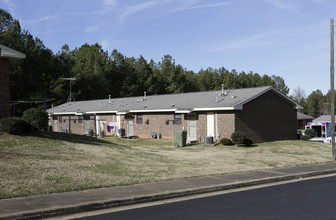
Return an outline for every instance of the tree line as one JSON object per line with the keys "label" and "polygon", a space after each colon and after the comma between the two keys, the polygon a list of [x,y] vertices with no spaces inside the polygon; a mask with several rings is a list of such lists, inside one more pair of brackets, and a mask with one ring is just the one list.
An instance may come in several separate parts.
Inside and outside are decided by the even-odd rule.
{"label": "tree line", "polygon": [[[96,43],[91,45],[86,43],[80,47],[71,50],[66,43],[56,54],[47,48],[39,38],[33,36],[26,30],[22,30],[19,21],[11,16],[7,11],[0,9],[0,43],[26,54],[26,60],[10,60],[11,78],[11,100],[32,100],[32,98],[55,98],[53,102],[48,103],[48,107],[66,102],[69,94],[69,82],[62,79],[71,77],[77,79],[73,81],[72,92],[75,100],[82,100],[103,99],[109,96],[116,97],[141,96],[146,91],[148,95],[192,92],[199,91],[220,90],[222,83],[228,89],[268,86],[272,86],[288,96],[289,90],[282,77],[274,75],[261,75],[257,73],[232,70],[228,70],[223,67],[202,69],[198,72],[191,71],[176,62],[171,55],[166,55],[158,62],[151,60],[147,61],[144,57],[127,57],[115,49],[110,53],[102,48],[100,44]],[[16,108],[18,116],[29,106],[21,105]],[[313,110],[307,110],[308,114]],[[309,103],[307,109],[311,108]]]}
{"label": "tree line", "polygon": [[[331,94],[330,90],[325,94],[322,93],[322,91],[318,89],[312,92],[307,97],[306,95],[304,91],[304,90],[299,87],[294,90],[294,91],[291,97],[294,100],[300,104],[303,108],[300,112],[307,114],[315,118],[320,116],[323,115],[330,115],[331,113]],[[336,108],[336,103],[335,105],[335,110]],[[336,96],[335,94],[335,98],[336,100]]]}

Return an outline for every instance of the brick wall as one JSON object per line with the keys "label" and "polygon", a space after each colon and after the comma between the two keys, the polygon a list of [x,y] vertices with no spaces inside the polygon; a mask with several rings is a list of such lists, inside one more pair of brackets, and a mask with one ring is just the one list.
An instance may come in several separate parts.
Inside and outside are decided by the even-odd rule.
{"label": "brick wall", "polygon": [[[217,124],[219,139],[225,137],[230,137],[234,131],[242,131],[255,142],[260,142],[291,139],[296,139],[297,114],[294,106],[272,91],[270,91],[244,105],[243,110],[231,111],[225,111],[217,112]],[[133,135],[143,138],[150,138],[150,132],[160,133],[164,139],[168,139],[172,137],[172,126],[171,121],[168,126],[165,121],[174,119],[174,113],[145,113],[141,114],[133,114]],[[207,112],[197,112],[196,123],[196,128],[197,140],[204,142],[207,135]],[[78,120],[78,116],[71,116],[71,133],[85,134],[85,120],[80,124]],[[188,114],[181,114],[181,124],[174,124],[174,130],[187,130],[188,126]],[[96,118],[108,122],[117,122],[117,115],[108,114],[98,115]],[[63,128],[68,129],[68,116],[63,116],[63,120],[58,123],[58,131],[62,131]],[[120,115],[120,126],[126,129],[126,124],[125,115]],[[89,128],[94,130],[93,114],[88,123]],[[142,123],[137,123],[137,119],[138,115],[142,115]],[[111,135],[107,130],[107,124],[103,124],[106,135]],[[216,135],[216,112],[214,112],[215,119],[214,126],[214,130]],[[51,120],[51,125],[54,125],[53,120]]]}
{"label": "brick wall", "polygon": [[218,121],[218,126],[219,140],[222,138],[230,138],[232,133],[235,131],[235,113],[232,111],[228,111],[230,112],[221,112],[217,113]]}
{"label": "brick wall", "polygon": [[[172,121],[171,123],[170,121],[168,126],[165,122],[167,120],[173,120],[174,118],[174,114],[170,113],[148,113],[144,114],[141,114],[143,118],[141,125],[137,123],[137,115],[140,115],[139,114],[135,114],[134,121],[134,135],[138,136],[142,138],[150,138],[150,132],[154,132],[162,134],[162,138],[163,138],[167,139],[172,137]],[[186,115],[182,114],[181,120],[181,124],[174,124],[174,130],[178,130],[187,129],[187,122]]]}
{"label": "brick wall", "polygon": [[270,91],[244,105],[242,111],[237,111],[235,121],[236,127],[236,131],[240,131],[245,133],[247,137],[251,138],[255,142],[262,142],[280,140],[292,140],[296,139],[297,112],[294,106],[288,102],[278,95],[271,91]]}
{"label": "brick wall", "polygon": [[[150,133],[153,132],[160,133],[164,139],[168,139],[172,138],[172,122],[170,122],[168,126],[165,121],[174,119],[174,113],[147,113],[145,114],[133,114],[133,135],[142,138],[151,138]],[[77,116],[73,115],[70,116],[66,115],[61,116],[59,115],[54,118],[50,117],[50,125],[53,126],[53,131],[63,132],[63,129],[69,130],[69,118],[71,122],[70,128],[72,133],[81,134],[86,134],[87,129],[95,130],[94,120],[94,116],[90,115],[90,120],[86,121],[84,118],[81,122]],[[218,122],[218,132],[220,137],[230,137],[234,129],[234,112],[221,112],[217,114]],[[205,142],[205,138],[207,135],[207,112],[198,112],[196,119],[196,135],[197,133],[196,141]],[[107,125],[108,127],[108,122],[114,122],[117,126],[117,115],[113,114],[103,114],[101,115],[97,115],[97,120],[106,121],[104,125],[104,130],[106,135],[113,135],[112,132],[108,132]],[[188,126],[188,114],[181,114],[181,124],[174,124],[174,130],[187,130]],[[120,115],[120,127],[126,129],[126,121],[124,115]],[[142,123],[137,123],[137,119],[138,115],[142,115]],[[116,132],[119,128],[119,127],[116,128]],[[97,132],[99,131],[97,127]],[[216,126],[215,131],[216,133]]]}
{"label": "brick wall", "polygon": [[10,103],[10,87],[9,64],[9,60],[7,59],[0,59],[0,118],[7,117],[8,117],[11,115]]}

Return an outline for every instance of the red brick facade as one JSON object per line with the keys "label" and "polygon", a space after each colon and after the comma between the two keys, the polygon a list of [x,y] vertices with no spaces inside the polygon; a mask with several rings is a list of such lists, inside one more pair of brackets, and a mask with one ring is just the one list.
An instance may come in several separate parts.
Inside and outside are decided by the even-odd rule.
{"label": "red brick facade", "polygon": [[[268,91],[257,98],[243,105],[243,110],[220,111],[214,112],[196,112],[196,141],[204,142],[207,135],[208,123],[207,114],[213,114],[214,138],[218,140],[224,137],[230,137],[234,131],[240,131],[244,133],[255,142],[264,142],[268,141],[296,139],[296,131],[297,115],[295,106],[273,91]],[[113,135],[120,128],[127,128],[126,117],[133,122],[133,135],[143,138],[150,138],[150,133],[153,132],[161,134],[163,138],[172,138],[172,122],[167,125],[165,120],[173,120],[175,115],[181,116],[181,123],[175,124],[174,127],[175,130],[188,130],[189,114],[176,114],[167,112],[165,113],[141,113],[129,115],[103,114],[95,116],[98,122],[96,125],[98,134],[102,123],[106,135]],[[94,121],[94,116],[90,115],[90,120],[85,120],[79,121],[79,116],[70,116],[71,125],[70,129],[72,133],[86,134],[88,129],[95,130]],[[58,117],[50,121],[54,131],[61,131],[69,128],[69,116],[63,116],[61,121]],[[116,126],[115,132],[108,129],[108,125]]]}
{"label": "red brick facade", "polygon": [[245,133],[247,137],[251,138],[255,142],[263,142],[279,140],[296,140],[297,112],[294,106],[287,101],[283,98],[271,91],[270,91],[244,105],[243,110],[236,112],[235,125],[235,130]]}
{"label": "red brick facade", "polygon": [[7,59],[0,59],[0,118],[7,117],[8,117],[11,115],[10,103],[10,79],[9,64],[9,60]]}

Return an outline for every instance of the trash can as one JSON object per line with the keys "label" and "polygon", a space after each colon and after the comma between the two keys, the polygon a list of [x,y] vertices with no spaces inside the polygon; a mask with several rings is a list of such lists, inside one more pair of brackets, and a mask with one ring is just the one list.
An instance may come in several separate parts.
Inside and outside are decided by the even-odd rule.
{"label": "trash can", "polygon": [[211,136],[207,136],[206,139],[206,144],[213,144],[214,142],[213,141],[213,137]]}
{"label": "trash can", "polygon": [[119,135],[121,136],[125,136],[125,130],[126,129],[122,128],[118,130]]}
{"label": "trash can", "polygon": [[186,146],[187,132],[188,131],[175,131],[175,136],[176,138],[175,142],[175,146],[179,147],[183,147]]}

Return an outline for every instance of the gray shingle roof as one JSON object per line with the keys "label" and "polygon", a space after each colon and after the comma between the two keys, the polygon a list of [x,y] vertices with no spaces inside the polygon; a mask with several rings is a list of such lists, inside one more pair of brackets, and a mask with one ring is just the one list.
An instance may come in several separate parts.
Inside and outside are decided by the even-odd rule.
{"label": "gray shingle roof", "polygon": [[297,113],[297,120],[311,120],[315,118],[313,117],[308,115],[298,112]]}
{"label": "gray shingle roof", "polygon": [[266,87],[249,88],[241,89],[225,90],[224,95],[219,95],[222,91],[193,92],[189,93],[173,94],[147,96],[145,100],[143,96],[136,97],[118,98],[109,100],[109,99],[85,101],[79,101],[63,104],[47,110],[48,114],[73,114],[96,113],[119,113],[119,114],[131,112],[165,112],[188,113],[194,111],[234,110],[243,109],[243,105],[248,102],[269,91],[273,91],[286,99],[298,108],[302,107],[270,86]]}
{"label": "gray shingle roof", "polygon": [[[322,115],[317,118],[312,121],[314,122],[331,122],[331,115]],[[336,115],[335,116],[336,118]]]}

